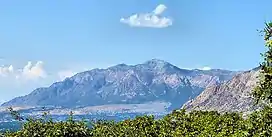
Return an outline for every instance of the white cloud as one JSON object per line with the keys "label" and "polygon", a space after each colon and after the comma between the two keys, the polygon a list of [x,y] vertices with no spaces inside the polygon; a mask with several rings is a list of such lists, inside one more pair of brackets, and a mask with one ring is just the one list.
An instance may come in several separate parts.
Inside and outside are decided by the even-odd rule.
{"label": "white cloud", "polygon": [[60,81],[64,81],[63,80],[76,74],[77,73],[70,70],[65,70],[63,71],[58,72],[58,76]]}
{"label": "white cloud", "polygon": [[211,70],[211,68],[206,66],[207,67],[199,68],[201,70]]}
{"label": "white cloud", "polygon": [[154,11],[153,10],[154,14],[159,15],[163,13],[166,9],[167,7],[165,5],[162,4],[158,5]]}
{"label": "white cloud", "polygon": [[5,77],[13,73],[14,69],[13,71],[13,66],[11,65],[9,66],[4,66],[0,67],[0,76],[4,76]]}
{"label": "white cloud", "polygon": [[5,66],[0,67],[0,77],[3,77],[14,78],[22,80],[22,79],[27,80],[35,80],[39,78],[45,78],[47,76],[46,72],[43,67],[43,62],[41,61],[39,61],[35,64],[31,64],[33,63],[29,61],[22,69],[14,69],[13,65]]}
{"label": "white cloud", "polygon": [[32,79],[45,78],[47,76],[46,72],[43,67],[43,64],[45,64],[41,61],[39,61],[35,64],[31,64],[33,63],[29,61],[26,66],[22,69],[22,77],[26,79],[30,79],[34,80]]}
{"label": "white cloud", "polygon": [[152,11],[154,12],[148,13],[143,13],[131,15],[130,17],[125,18],[121,18],[120,21],[122,23],[128,24],[129,26],[136,27],[144,27],[159,28],[163,28],[171,26],[173,23],[172,19],[169,19],[171,18],[161,16],[161,15],[167,8],[165,5],[161,4],[160,4]]}

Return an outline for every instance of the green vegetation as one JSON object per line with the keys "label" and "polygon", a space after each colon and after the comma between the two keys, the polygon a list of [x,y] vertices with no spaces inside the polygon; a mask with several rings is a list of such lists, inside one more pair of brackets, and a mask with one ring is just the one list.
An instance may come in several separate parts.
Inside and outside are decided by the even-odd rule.
{"label": "green vegetation", "polygon": [[183,137],[181,136],[189,137],[193,137],[197,136],[202,137],[213,136],[224,137],[228,136],[239,137],[263,136],[264,137],[271,136],[272,130],[272,109],[267,107],[264,110],[255,112],[247,119],[243,119],[240,113],[231,113],[219,114],[218,112],[210,111],[195,111],[188,113],[183,109],[174,111],[170,114],[164,117],[163,119],[155,120],[153,116],[143,116],[119,122],[107,121],[98,121],[91,123],[93,124],[90,129],[85,121],[73,121],[72,114],[67,121],[61,122],[54,122],[50,119],[43,118],[41,119],[28,119],[26,123],[23,125],[22,129],[16,132],[7,132],[4,136],[11,137],[15,136],[20,137],[36,137],[47,136],[72,137],[76,136],[85,137],[89,136],[100,137],[138,137]]}
{"label": "green vegetation", "polygon": [[[28,118],[20,131],[12,132],[7,132],[2,136],[13,137],[13,136],[20,137],[41,137],[45,136],[52,137],[85,137],[89,136],[98,137],[142,137],[199,137],[206,137],[210,136],[215,137],[224,137],[228,136],[233,137],[265,137],[272,136],[272,110],[271,106],[272,102],[272,40],[270,39],[272,36],[272,23],[267,23],[264,31],[267,50],[263,56],[265,61],[261,65],[261,76],[259,84],[254,91],[253,94],[258,104],[261,101],[266,104],[263,110],[253,112],[247,118],[243,118],[241,113],[227,113],[221,114],[214,111],[193,111],[188,113],[183,109],[174,111],[163,118],[156,121],[153,116],[143,116],[119,122],[107,121],[102,121],[91,122],[92,126],[88,127],[86,121],[74,121],[72,113],[67,121],[59,122],[53,122],[47,113],[40,119]],[[20,121],[24,119],[17,112],[10,108],[10,111],[14,118]]]}
{"label": "green vegetation", "polygon": [[262,101],[266,103],[271,107],[272,101],[272,38],[271,40],[272,34],[272,22],[270,23],[266,23],[265,29],[262,31],[264,34],[265,46],[269,49],[263,54],[262,55],[264,59],[263,63],[259,66],[261,66],[261,70],[260,81],[258,85],[254,91],[253,94],[256,98],[257,103],[260,103],[258,102]]}

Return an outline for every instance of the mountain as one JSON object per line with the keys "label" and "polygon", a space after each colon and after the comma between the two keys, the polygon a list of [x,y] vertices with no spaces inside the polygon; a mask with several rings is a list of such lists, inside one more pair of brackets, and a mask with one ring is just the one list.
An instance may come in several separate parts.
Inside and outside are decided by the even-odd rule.
{"label": "mountain", "polygon": [[121,64],[104,69],[95,69],[79,73],[69,78],[67,78],[63,81],[54,83],[49,87],[38,88],[26,96],[18,97],[2,104],[2,106],[48,106],[77,107],[92,106],[110,104],[133,104],[155,101],[161,101],[170,102],[174,108],[180,107],[183,103],[196,96],[207,87],[224,82],[232,78],[237,72],[215,69],[205,71],[196,69],[192,70],[181,69],[165,61],[156,59],[153,59],[141,64],[135,65],[131,65]]}
{"label": "mountain", "polygon": [[229,112],[234,111],[245,112],[249,112],[258,108],[258,106],[254,106],[253,104],[254,102],[253,98],[251,94],[254,87],[256,86],[258,79],[257,77],[259,73],[259,68],[255,68],[255,69],[241,73],[236,75],[230,80],[226,82],[222,83],[218,85],[214,85],[207,88],[197,97],[194,99],[189,101],[183,105],[183,108],[187,109],[188,111],[193,110],[215,110],[221,112]]}

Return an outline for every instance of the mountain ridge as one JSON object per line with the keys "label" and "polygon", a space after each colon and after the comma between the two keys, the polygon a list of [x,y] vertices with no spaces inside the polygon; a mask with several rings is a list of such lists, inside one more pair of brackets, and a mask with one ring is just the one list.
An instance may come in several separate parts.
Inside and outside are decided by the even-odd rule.
{"label": "mountain ridge", "polygon": [[221,112],[230,112],[234,111],[243,112],[250,112],[254,110],[258,109],[262,106],[258,105],[254,105],[254,99],[251,93],[256,85],[258,81],[258,77],[260,73],[260,67],[257,67],[252,69],[236,75],[231,79],[218,85],[214,85],[210,87],[205,89],[198,97],[187,102],[182,107],[189,111],[194,110],[209,110]]}
{"label": "mountain ridge", "polygon": [[32,105],[51,105],[72,107],[81,106],[90,106],[117,103],[123,103],[127,104],[132,103],[141,103],[149,101],[167,101],[172,103],[175,107],[180,106],[188,100],[196,96],[209,85],[217,84],[225,81],[231,78],[234,74],[239,73],[233,71],[214,69],[216,70],[191,70],[181,69],[165,61],[157,59],[153,59],[140,64],[132,65],[120,64],[103,69],[94,69],[78,73],[73,76],[62,81],[54,83],[48,87],[37,88],[29,94],[24,96],[18,97],[2,104],[1,106]]}

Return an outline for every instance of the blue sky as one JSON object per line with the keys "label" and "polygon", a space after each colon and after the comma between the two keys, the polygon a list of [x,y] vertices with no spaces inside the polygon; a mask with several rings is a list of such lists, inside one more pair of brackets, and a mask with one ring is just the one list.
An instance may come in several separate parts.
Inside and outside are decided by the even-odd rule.
{"label": "blue sky", "polygon": [[0,4],[0,43],[1,47],[0,54],[0,65],[2,65],[0,73],[0,87],[1,95],[0,100],[7,100],[19,95],[23,95],[40,86],[47,86],[63,77],[77,72],[99,67],[102,68],[120,63],[133,64],[141,63],[154,58],[162,59],[182,68],[200,68],[204,67],[219,68],[234,70],[246,70],[257,66],[260,61],[260,57],[259,53],[264,51],[263,41],[261,36],[257,33],[256,29],[262,29],[266,20],[272,20],[272,11],[269,9],[272,4],[272,0],[262,0],[258,1],[250,0],[205,0],[196,0],[192,1],[188,0],[152,0],[148,1],[132,0],[84,0],[80,1],[64,0],[54,0],[40,1],[28,0],[18,1],[2,1]]}

